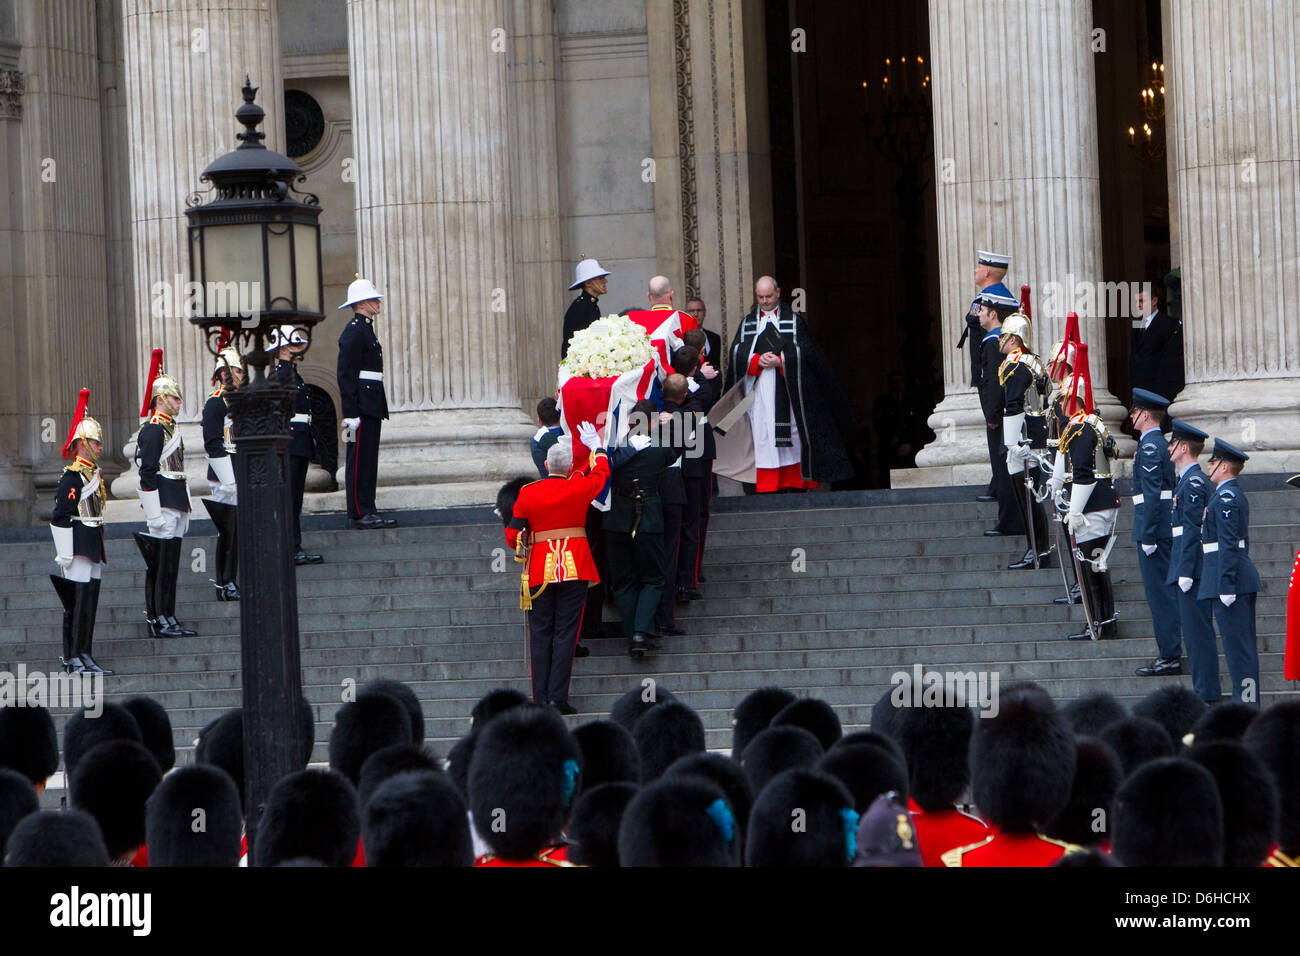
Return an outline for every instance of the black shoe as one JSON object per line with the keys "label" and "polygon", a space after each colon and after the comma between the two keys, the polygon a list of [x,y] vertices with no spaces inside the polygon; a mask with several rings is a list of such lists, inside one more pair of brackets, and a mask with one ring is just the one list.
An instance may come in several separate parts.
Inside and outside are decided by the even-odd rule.
{"label": "black shoe", "polygon": [[584,658],[590,655],[590,650],[579,642],[575,647],[573,658]]}
{"label": "black shoe", "polygon": [[360,519],[353,519],[350,526],[354,529],[374,529],[386,527],[384,520],[378,514],[369,514]]}
{"label": "black shoe", "polygon": [[60,659],[65,672],[70,673],[83,674],[88,672],[87,668],[79,656],[74,656],[69,659]]}
{"label": "black shoe", "polygon": [[96,663],[88,653],[83,653],[80,658],[86,672],[99,673],[106,675],[112,675],[114,671],[102,667]]}
{"label": "black shoe", "polygon": [[576,715],[580,712],[567,701],[552,702],[552,707],[560,714],[564,716]]}
{"label": "black shoe", "polygon": [[1009,570],[1017,570],[1032,569],[1034,566],[1033,555],[1032,551],[1027,550],[1023,557],[1018,561],[1007,566]]}
{"label": "black shoe", "polygon": [[1068,600],[1066,597],[1060,597],[1053,599],[1053,603],[1060,605],[1072,605],[1081,603],[1080,591],[1076,585],[1070,589]]}
{"label": "black shoe", "polygon": [[994,502],[997,500],[995,496],[985,494],[977,496],[977,501],[983,503]]}
{"label": "black shoe", "polygon": [[318,554],[309,554],[299,550],[294,557],[294,563],[298,566],[319,564],[323,562],[323,557]]}
{"label": "black shoe", "polygon": [[160,618],[154,621],[148,622],[151,630],[152,636],[156,638],[180,638],[186,636],[181,628],[177,625],[173,625],[166,619]]}
{"label": "black shoe", "polygon": [[667,625],[659,628],[660,636],[682,636],[686,634],[685,630],[674,625]]}
{"label": "black shoe", "polygon": [[1082,631],[1083,632],[1068,635],[1067,640],[1075,641],[1084,640],[1092,640],[1093,638],[1092,633],[1086,629]]}
{"label": "black shoe", "polygon": [[649,636],[643,632],[634,632],[629,642],[628,652],[631,657],[638,659],[643,658],[649,649]]}
{"label": "black shoe", "polygon": [[167,619],[171,627],[179,631],[181,636],[196,636],[198,632],[182,624],[173,616],[169,615]]}
{"label": "black shoe", "polygon": [[232,582],[226,585],[224,590],[226,595],[224,598],[225,601],[240,601],[240,594],[236,585]]}
{"label": "black shoe", "polygon": [[1136,669],[1136,675],[1141,676],[1170,676],[1182,674],[1182,664],[1181,657],[1169,659],[1159,657],[1152,664]]}
{"label": "black shoe", "polygon": [[393,527],[398,525],[398,522],[396,518],[382,517],[376,515],[382,522],[385,527]]}
{"label": "black shoe", "polygon": [[987,537],[996,537],[1007,536],[1006,533],[996,529],[988,529],[983,532],[983,535]]}

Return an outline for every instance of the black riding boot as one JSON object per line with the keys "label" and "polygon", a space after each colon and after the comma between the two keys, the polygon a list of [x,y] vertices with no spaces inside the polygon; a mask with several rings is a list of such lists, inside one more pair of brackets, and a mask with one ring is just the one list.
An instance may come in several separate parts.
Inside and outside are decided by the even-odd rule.
{"label": "black riding boot", "polygon": [[161,565],[159,570],[158,613],[177,634],[167,636],[194,636],[198,632],[179,623],[174,614],[176,593],[179,571],[180,553],[183,537],[173,537],[162,541],[161,558]]}
{"label": "black riding boot", "polygon": [[90,594],[89,605],[83,623],[80,634],[79,656],[87,671],[110,675],[114,672],[97,664],[91,655],[98,606],[101,588],[101,579],[95,578],[89,582]]}

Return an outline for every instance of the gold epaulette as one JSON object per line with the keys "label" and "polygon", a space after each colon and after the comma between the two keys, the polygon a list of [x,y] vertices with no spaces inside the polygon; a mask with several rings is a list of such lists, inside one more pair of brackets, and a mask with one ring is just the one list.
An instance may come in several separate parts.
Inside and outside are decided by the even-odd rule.
{"label": "gold epaulette", "polygon": [[1045,377],[1046,371],[1040,359],[1034,353],[1022,350],[1016,350],[1009,354],[999,367],[998,373],[1000,385],[1004,386],[1014,372],[1016,366],[1023,365],[1028,369],[1035,380]]}
{"label": "gold epaulette", "polygon": [[1267,859],[1264,866],[1271,867],[1300,867],[1300,857],[1290,857],[1284,854],[1279,850],[1275,850]]}
{"label": "gold epaulette", "polygon": [[941,861],[945,867],[962,867],[962,856],[966,853],[988,844],[994,839],[995,834],[990,834],[978,842],[945,851],[941,856]]}
{"label": "gold epaulette", "polygon": [[216,389],[211,393],[210,398],[218,398],[223,396],[223,386],[218,385]]}
{"label": "gold epaulette", "polygon": [[1100,417],[1094,413],[1088,415],[1084,415],[1071,418],[1062,431],[1059,447],[1063,454],[1068,453],[1069,444],[1082,432],[1083,426],[1091,427],[1096,434],[1099,442],[1104,439],[1107,432],[1106,426]]}

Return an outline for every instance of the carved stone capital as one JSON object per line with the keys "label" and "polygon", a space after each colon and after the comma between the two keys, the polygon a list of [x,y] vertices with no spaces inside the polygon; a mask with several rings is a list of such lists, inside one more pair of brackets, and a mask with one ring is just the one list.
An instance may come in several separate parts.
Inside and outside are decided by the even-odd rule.
{"label": "carved stone capital", "polygon": [[24,78],[22,72],[17,70],[0,70],[0,119],[20,119],[22,114],[22,108],[20,99],[25,90]]}

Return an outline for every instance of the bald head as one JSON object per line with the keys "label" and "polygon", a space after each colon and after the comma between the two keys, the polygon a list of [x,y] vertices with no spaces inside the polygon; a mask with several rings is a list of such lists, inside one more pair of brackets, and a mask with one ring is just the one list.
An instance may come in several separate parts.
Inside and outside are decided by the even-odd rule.
{"label": "bald head", "polygon": [[780,299],[780,289],[773,277],[765,275],[759,278],[755,285],[755,297],[760,308],[765,311],[770,311],[776,308]]}
{"label": "bald head", "polygon": [[673,296],[673,290],[669,279],[664,276],[655,276],[648,282],[648,299],[651,304],[671,304]]}

